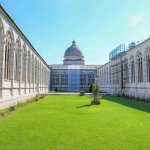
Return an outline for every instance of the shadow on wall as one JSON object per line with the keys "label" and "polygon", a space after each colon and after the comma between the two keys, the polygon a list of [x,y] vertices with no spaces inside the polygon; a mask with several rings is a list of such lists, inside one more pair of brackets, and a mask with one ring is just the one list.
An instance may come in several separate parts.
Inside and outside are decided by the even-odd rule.
{"label": "shadow on wall", "polygon": [[113,96],[104,96],[103,98],[109,101],[121,104],[126,106],[129,107],[142,111],[150,113],[150,103],[145,102],[141,101],[138,101],[125,98]]}

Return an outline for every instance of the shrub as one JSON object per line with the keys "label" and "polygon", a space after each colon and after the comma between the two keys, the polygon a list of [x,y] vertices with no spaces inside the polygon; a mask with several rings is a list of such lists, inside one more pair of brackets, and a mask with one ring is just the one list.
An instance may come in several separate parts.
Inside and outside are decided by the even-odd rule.
{"label": "shrub", "polygon": [[31,99],[28,99],[26,100],[27,104],[32,102]]}
{"label": "shrub", "polygon": [[145,98],[145,102],[149,102],[149,98]]}
{"label": "shrub", "polygon": [[42,94],[38,96],[40,97],[38,98],[42,99],[46,96],[43,94]]}
{"label": "shrub", "polygon": [[35,96],[37,97],[34,97],[34,101],[37,101],[35,102],[39,101],[40,97],[39,99],[39,96]]}
{"label": "shrub", "polygon": [[25,101],[21,102],[17,102],[17,104],[15,105],[10,106],[9,108],[5,109],[5,111],[3,110],[0,111],[0,115],[1,117],[5,117],[5,114],[9,114],[7,113],[15,111],[17,107],[21,107],[30,103],[39,101],[39,100],[44,98],[46,95],[47,94],[39,94],[41,95],[36,95],[36,96],[30,99],[28,99]]}
{"label": "shrub", "polygon": [[17,102],[17,107],[23,106],[22,105],[22,103],[21,102]]}
{"label": "shrub", "polygon": [[10,106],[9,109],[10,112],[15,111],[15,109],[16,109],[14,105],[12,106]]}
{"label": "shrub", "polygon": [[101,97],[99,95],[99,86],[97,84],[93,84],[92,89],[93,96],[94,98],[92,102],[90,103],[93,105],[99,105],[101,103],[100,100]]}
{"label": "shrub", "polygon": [[0,117],[1,115],[4,119],[5,113],[2,109],[2,111],[0,111]]}
{"label": "shrub", "polygon": [[123,97],[121,93],[119,93],[118,92],[117,97]]}
{"label": "shrub", "polygon": [[84,91],[80,91],[79,97],[80,96],[84,96],[85,94],[85,92]]}

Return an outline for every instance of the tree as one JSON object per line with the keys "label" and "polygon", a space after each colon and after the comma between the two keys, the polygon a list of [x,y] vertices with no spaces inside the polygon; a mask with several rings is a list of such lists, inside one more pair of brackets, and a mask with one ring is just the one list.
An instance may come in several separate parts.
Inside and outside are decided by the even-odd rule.
{"label": "tree", "polygon": [[92,87],[92,91],[94,99],[92,100],[91,104],[93,105],[97,105],[101,104],[100,99],[99,92],[99,88],[98,84],[93,84]]}

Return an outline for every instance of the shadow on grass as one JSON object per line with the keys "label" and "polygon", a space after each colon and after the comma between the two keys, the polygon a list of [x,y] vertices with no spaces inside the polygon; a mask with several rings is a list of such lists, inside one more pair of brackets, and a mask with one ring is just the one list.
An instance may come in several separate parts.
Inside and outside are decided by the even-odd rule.
{"label": "shadow on grass", "polygon": [[92,106],[91,104],[87,104],[85,105],[84,105],[76,107],[76,108],[80,108]]}
{"label": "shadow on grass", "polygon": [[125,98],[112,96],[104,96],[103,99],[113,102],[121,104],[126,106],[129,107],[139,110],[150,113],[150,103],[145,102],[141,101],[138,101]]}

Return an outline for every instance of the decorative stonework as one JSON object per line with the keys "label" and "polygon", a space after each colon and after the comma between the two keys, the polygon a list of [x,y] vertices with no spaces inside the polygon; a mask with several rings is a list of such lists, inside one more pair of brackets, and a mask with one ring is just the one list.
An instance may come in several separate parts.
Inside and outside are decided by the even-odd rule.
{"label": "decorative stonework", "polygon": [[[6,13],[0,5],[0,14],[1,12],[0,19],[0,106],[4,106],[9,105],[18,101],[18,100],[22,100],[38,93],[45,93],[49,91],[50,69],[48,65],[46,63],[40,56],[34,48],[29,42],[27,38],[21,33],[19,29],[16,25]],[[36,72],[35,71],[35,65],[34,60],[32,58],[36,59],[38,63],[37,65]],[[24,47],[26,48],[25,55],[23,54]],[[45,72],[42,76],[38,73]],[[23,65],[23,58],[25,56],[25,61]],[[23,82],[23,75],[25,75],[25,79]],[[42,64],[42,67],[39,67],[39,64]],[[29,78],[33,78],[33,82],[31,79],[29,81]],[[30,70],[30,72],[28,68],[32,69]],[[18,76],[18,78],[15,77]],[[18,41],[19,43],[16,42]],[[28,57],[31,56],[33,57]]]}
{"label": "decorative stonework", "polygon": [[[150,98],[150,48],[149,50],[150,44],[150,38],[146,40],[143,43],[136,46],[130,50],[129,50],[124,54],[119,56],[113,60],[112,60],[98,69],[99,82],[98,82],[102,92],[106,92],[110,94],[123,94],[134,97],[145,98]],[[121,63],[123,67],[122,70],[117,70],[116,66],[120,66],[121,65]],[[125,61],[125,59],[127,60],[125,64],[122,64],[121,61],[119,60]],[[121,84],[122,81],[123,87]],[[122,77],[122,78],[119,77],[123,76]],[[115,81],[118,80],[117,82]]]}

